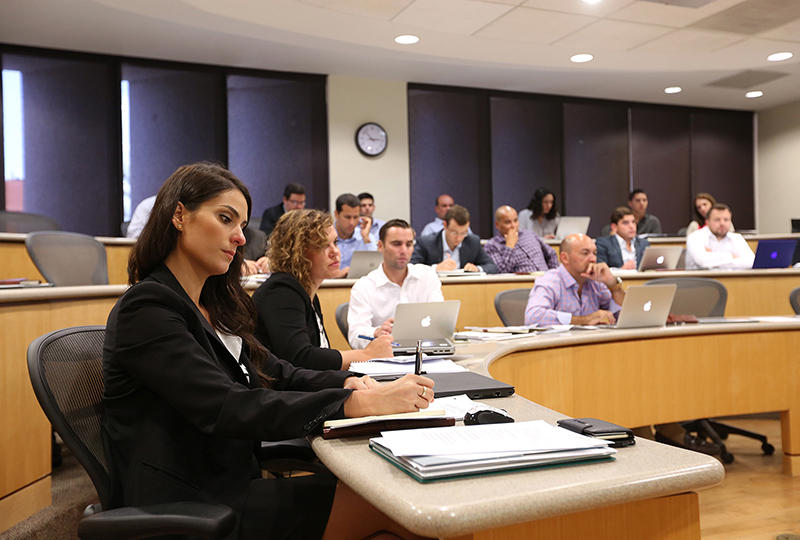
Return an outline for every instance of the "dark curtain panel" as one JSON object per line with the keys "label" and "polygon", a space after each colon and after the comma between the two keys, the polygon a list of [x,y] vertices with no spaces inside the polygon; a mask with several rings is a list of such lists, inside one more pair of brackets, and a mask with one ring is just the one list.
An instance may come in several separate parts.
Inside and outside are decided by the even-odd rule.
{"label": "dark curtain panel", "polygon": [[227,138],[224,76],[221,71],[214,69],[183,69],[153,65],[122,64],[122,77],[130,83],[130,178],[132,211],[142,199],[156,194],[163,182],[180,166],[200,161],[212,161],[227,164]]}
{"label": "dark curtain panel", "polygon": [[492,171],[492,198],[495,209],[502,205],[509,205],[520,211],[526,208],[535,190],[541,187],[549,188],[556,196],[556,207],[562,211],[562,160],[561,145],[563,120],[561,101],[557,98],[526,94],[494,93],[490,99]]}
{"label": "dark curtain panel", "polygon": [[111,60],[74,54],[70,57],[17,54],[4,54],[3,68],[21,71],[23,81],[23,106],[25,169],[23,191],[24,211],[46,215],[58,221],[63,230],[95,235],[114,236],[118,234],[121,219],[120,152],[120,97],[116,66]]}
{"label": "dark curtain panel", "polygon": [[607,222],[614,208],[621,205],[626,205],[629,191],[628,128],[627,107],[622,103],[593,101],[589,102],[564,102],[564,188],[565,198],[562,214],[574,216],[591,216],[591,221],[588,234],[595,238]]}
{"label": "dark curtain panel", "polygon": [[692,219],[692,197],[690,182],[690,109],[641,105],[631,105],[631,151],[633,187],[644,189],[648,196],[648,212],[656,216],[661,220],[663,233],[676,233],[679,229],[687,226]]}
{"label": "dark curtain panel", "polygon": [[753,229],[755,225],[754,214],[754,155],[753,114],[748,112],[713,110],[694,110],[691,115],[692,131],[692,193],[707,192],[713,195],[718,202],[726,204],[732,209],[734,224],[737,230]]}
{"label": "dark curtain panel", "polygon": [[488,91],[409,84],[408,91],[411,211],[413,226],[418,232],[435,217],[434,209],[436,197],[444,193],[451,195],[455,202],[470,210],[472,231],[483,238],[492,236],[491,166],[489,128],[489,106]]}
{"label": "dark curtain panel", "polygon": [[306,189],[307,207],[328,209],[328,157],[325,76],[285,78],[279,76],[232,74],[227,77],[229,168],[248,186],[253,200],[253,216],[260,218],[265,208],[281,202],[284,186],[289,183],[299,183]]}

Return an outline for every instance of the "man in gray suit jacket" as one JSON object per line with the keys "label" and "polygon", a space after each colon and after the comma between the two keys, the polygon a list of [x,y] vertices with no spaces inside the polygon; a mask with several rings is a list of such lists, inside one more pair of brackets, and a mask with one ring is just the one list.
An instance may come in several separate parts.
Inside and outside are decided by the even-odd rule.
{"label": "man in gray suit jacket", "polygon": [[442,231],[438,233],[422,236],[418,239],[411,258],[411,264],[420,264],[435,265],[438,271],[446,271],[461,268],[469,272],[475,272],[498,273],[497,267],[481,246],[479,236],[469,233],[470,217],[468,210],[460,205],[453,205],[447,212],[444,218],[445,225]]}
{"label": "man in gray suit jacket", "polygon": [[596,239],[597,253],[597,261],[607,263],[610,268],[634,269],[638,268],[645,250],[649,245],[648,239],[637,237],[637,225],[633,211],[627,207],[617,207],[611,215],[610,227],[612,232],[611,236],[602,236]]}

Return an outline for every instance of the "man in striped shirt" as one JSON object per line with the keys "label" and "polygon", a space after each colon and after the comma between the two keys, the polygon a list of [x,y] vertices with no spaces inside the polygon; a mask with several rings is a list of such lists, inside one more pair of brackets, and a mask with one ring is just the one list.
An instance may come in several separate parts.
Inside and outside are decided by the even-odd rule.
{"label": "man in striped shirt", "polygon": [[525,324],[536,324],[543,326],[563,324],[584,325],[613,324],[626,295],[620,278],[613,276],[607,264],[597,262],[596,256],[597,250],[593,239],[583,234],[576,234],[565,237],[560,247],[559,257],[561,265],[537,278],[530,294],[525,313]]}

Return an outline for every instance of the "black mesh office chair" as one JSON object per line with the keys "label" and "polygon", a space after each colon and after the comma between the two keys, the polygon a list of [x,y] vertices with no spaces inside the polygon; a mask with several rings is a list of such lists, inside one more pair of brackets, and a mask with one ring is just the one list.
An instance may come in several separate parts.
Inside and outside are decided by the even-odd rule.
{"label": "black mesh office chair", "polygon": [[795,313],[796,314],[800,315],[800,287],[793,290],[790,294],[789,300],[792,307]]}
{"label": "black mesh office chair", "polygon": [[61,229],[59,223],[50,217],[38,214],[17,212],[0,211],[0,232],[21,233],[28,233],[36,231],[58,231]]}
{"label": "black mesh office chair", "polygon": [[38,231],[28,234],[25,240],[26,249],[37,268],[47,281],[57,286],[100,285],[108,284],[107,258],[105,246],[92,236],[71,232],[47,231]]}
{"label": "black mesh office chair", "polygon": [[103,380],[102,375],[102,354],[105,326],[85,326],[64,329],[49,333],[34,340],[28,348],[27,360],[32,386],[42,408],[55,429],[88,473],[97,491],[101,503],[88,506],[78,527],[78,536],[84,540],[133,540],[164,535],[190,535],[209,540],[222,539],[233,530],[236,517],[229,507],[193,502],[172,503],[142,507],[126,507],[103,511],[110,503],[110,480],[102,444],[101,429]]}
{"label": "black mesh office chair", "polygon": [[[654,279],[645,283],[645,285],[677,284],[677,289],[670,313],[677,315],[694,315],[698,317],[720,317],[724,316],[727,299],[727,289],[721,282],[708,278],[679,277]],[[682,422],[681,426],[689,433],[696,433],[698,437],[707,438],[719,445],[721,452],[720,456],[723,462],[729,464],[734,461],[734,456],[728,452],[723,441],[728,438],[728,434],[735,434],[755,439],[762,443],[762,451],[767,455],[772,455],[774,451],[774,446],[768,443],[767,437],[748,430],[742,429],[710,419],[700,419],[688,422]]]}
{"label": "black mesh office chair", "polygon": [[346,341],[348,341],[348,335],[349,327],[348,322],[349,302],[345,302],[337,306],[335,313],[335,317],[337,325],[340,331],[343,335]]}
{"label": "black mesh office chair", "polygon": [[499,292],[495,295],[494,303],[496,311],[504,326],[519,326],[524,325],[524,316],[531,288],[518,288]]}

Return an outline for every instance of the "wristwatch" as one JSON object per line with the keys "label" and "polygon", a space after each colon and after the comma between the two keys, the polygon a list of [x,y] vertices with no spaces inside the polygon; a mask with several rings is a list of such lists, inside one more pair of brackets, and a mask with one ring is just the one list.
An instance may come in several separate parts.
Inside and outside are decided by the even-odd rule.
{"label": "wristwatch", "polygon": [[620,276],[616,276],[616,284],[612,287],[609,288],[610,291],[615,291],[619,289],[623,286],[623,281],[621,277]]}

